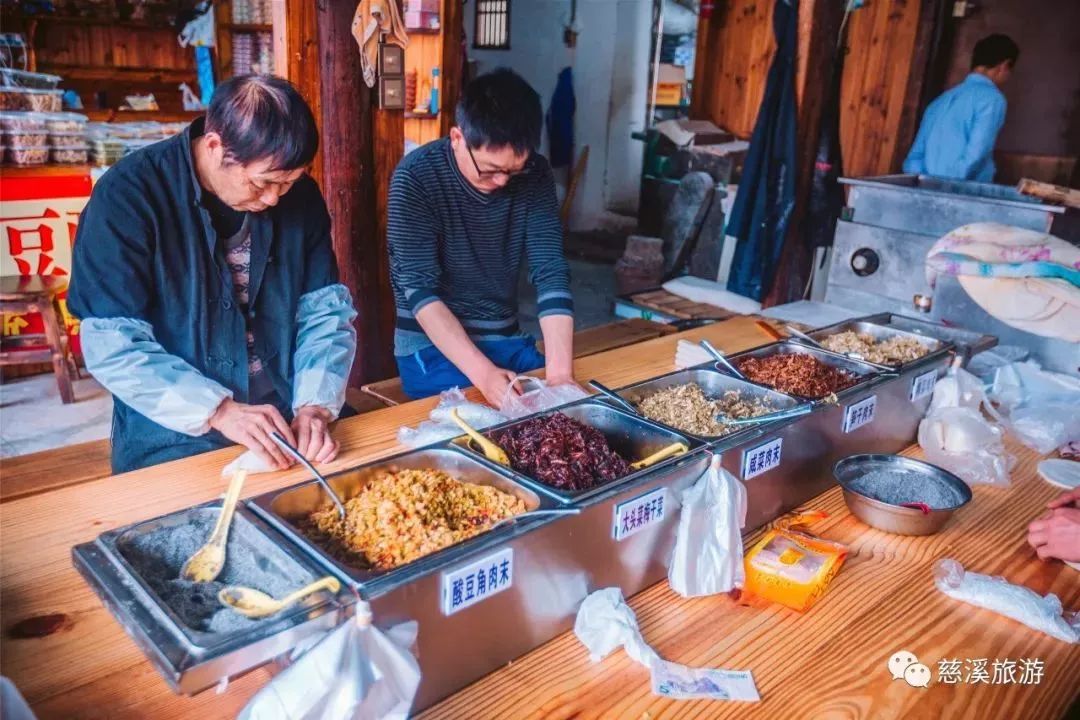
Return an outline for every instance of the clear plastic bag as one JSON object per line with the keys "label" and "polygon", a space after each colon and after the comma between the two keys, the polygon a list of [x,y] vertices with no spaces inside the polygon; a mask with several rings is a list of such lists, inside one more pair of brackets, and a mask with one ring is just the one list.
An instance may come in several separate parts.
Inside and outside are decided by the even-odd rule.
{"label": "clear plastic bag", "polygon": [[960,367],[958,360],[936,384],[928,413],[918,427],[918,441],[927,461],[953,473],[969,484],[1009,485],[1009,474],[1015,459],[1005,451],[1003,429],[983,416],[982,407],[993,412],[980,379]]}
{"label": "clear plastic bag", "polygon": [[397,436],[399,442],[411,448],[417,448],[444,441],[462,434],[460,427],[450,419],[450,411],[456,409],[461,418],[474,428],[481,429],[504,422],[509,418],[505,415],[485,405],[468,401],[462,391],[455,387],[441,393],[439,402],[429,415],[431,419],[423,421],[415,428],[404,426],[399,429]]}
{"label": "clear plastic bag", "polygon": [[325,635],[282,672],[269,681],[249,702],[238,716],[238,720],[404,720],[407,716],[421,678],[418,662],[409,649],[415,642],[418,626],[412,621],[396,626],[385,633],[371,623],[370,611],[362,604],[356,616]]}
{"label": "clear plastic bag", "polygon": [[1054,594],[1042,596],[1027,587],[1011,584],[1001,577],[991,576],[966,571],[960,563],[952,559],[943,559],[934,564],[934,583],[940,591],[957,600],[991,610],[1065,642],[1074,643],[1080,641],[1080,613],[1064,613],[1060,599]]}
{"label": "clear plastic bag", "polygon": [[1066,443],[1080,438],[1080,378],[1044,370],[1035,362],[1020,362],[1006,365],[997,369],[988,398],[996,404],[995,416],[1022,444],[1044,455]]}
{"label": "clear plastic bag", "polygon": [[744,586],[745,576],[741,530],[745,525],[747,509],[747,491],[742,483],[721,467],[721,459],[718,455],[713,457],[710,467],[693,485],[682,492],[681,499],[682,504],[675,546],[668,574],[669,583],[672,589],[684,597],[694,597],[728,592]]}
{"label": "clear plastic bag", "polygon": [[566,384],[554,386],[548,385],[545,381],[529,376],[517,376],[513,382],[523,389],[519,396],[510,386],[500,411],[510,419],[520,418],[570,403],[588,396],[584,390],[575,384]]}

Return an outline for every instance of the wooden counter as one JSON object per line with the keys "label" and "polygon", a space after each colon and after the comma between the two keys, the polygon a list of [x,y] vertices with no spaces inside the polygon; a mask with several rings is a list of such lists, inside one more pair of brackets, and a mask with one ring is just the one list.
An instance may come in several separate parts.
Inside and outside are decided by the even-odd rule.
{"label": "wooden counter", "polygon": [[[1033,477],[1034,456],[1024,453],[1010,490],[976,489],[974,502],[940,536],[908,540],[875,532],[848,517],[835,491],[816,501],[836,514],[822,525],[822,534],[851,544],[852,554],[824,600],[804,615],[748,599],[737,603],[725,598],[679,599],[662,582],[632,599],[645,637],[663,657],[684,664],[752,669],[764,701],[755,707],[662,701],[650,695],[646,672],[619,653],[594,666],[572,635],[563,635],[428,711],[426,717],[716,717],[725,712],[790,717],[825,709],[846,716],[877,717],[909,714],[1017,717],[1060,717],[1080,687],[1080,650],[995,616],[948,601],[932,589],[929,567],[937,557],[955,557],[974,570],[998,573],[1043,592],[1056,591],[1068,607],[1080,605],[1080,575],[1058,563],[1040,563],[1023,543],[1023,528],[1055,491]],[[13,679],[40,718],[233,718],[271,673],[263,668],[236,680],[221,695],[209,690],[192,699],[174,695],[73,569],[69,550],[104,531],[203,502],[225,491],[219,470],[240,451],[233,448],[0,504],[0,607],[4,616],[0,671]],[[671,370],[677,338],[708,338],[728,352],[770,341],[751,320],[742,318],[578,360],[575,368],[578,379],[596,378],[614,387]],[[909,649],[934,668],[941,658],[1041,658],[1046,674],[1039,686],[934,686],[925,691],[890,682],[884,662],[898,649]],[[427,416],[434,399],[378,410],[338,424],[342,455],[325,469],[332,471],[399,450],[394,437],[400,424],[414,425]],[[304,472],[295,470],[251,477],[242,493],[247,497],[303,480]],[[19,639],[29,631],[50,634]]]}

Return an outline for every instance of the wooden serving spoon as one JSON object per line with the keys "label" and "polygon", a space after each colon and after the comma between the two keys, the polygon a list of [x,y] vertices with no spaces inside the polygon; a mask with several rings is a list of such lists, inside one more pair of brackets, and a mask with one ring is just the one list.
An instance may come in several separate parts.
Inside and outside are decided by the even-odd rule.
{"label": "wooden serving spoon", "polygon": [[669,445],[641,460],[634,462],[629,466],[636,471],[646,468],[670,457],[687,452],[689,448],[685,443],[677,442]]}
{"label": "wooden serving spoon", "polygon": [[247,472],[242,469],[233,474],[214,528],[207,543],[188,559],[181,570],[181,578],[196,582],[211,582],[219,575],[225,563],[228,534],[232,519]]}
{"label": "wooden serving spoon", "polygon": [[481,447],[485,456],[490,460],[508,467],[510,463],[509,458],[504,450],[486,437],[474,429],[459,416],[456,408],[450,410],[450,416],[459,427],[475,442]]}
{"label": "wooden serving spoon", "polygon": [[340,590],[340,582],[332,576],[326,576],[278,600],[256,589],[240,586],[229,586],[218,592],[218,599],[222,604],[247,617],[255,619],[267,617],[293,605],[311,594],[325,589],[335,594]]}

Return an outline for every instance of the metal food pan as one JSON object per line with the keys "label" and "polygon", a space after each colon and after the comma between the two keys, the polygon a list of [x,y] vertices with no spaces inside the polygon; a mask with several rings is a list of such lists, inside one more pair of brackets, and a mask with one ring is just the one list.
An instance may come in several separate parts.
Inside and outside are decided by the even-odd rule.
{"label": "metal food pan", "polygon": [[[675,443],[683,443],[691,450],[702,445],[700,441],[651,421],[615,408],[601,401],[588,398],[540,415],[544,417],[559,412],[603,434],[612,450],[631,463],[645,458],[659,450]],[[514,471],[524,482],[544,493],[565,503],[571,503],[599,494],[614,486],[629,482],[646,474],[679,461],[684,455],[678,455],[649,467],[582,491],[565,491],[550,486],[521,472]],[[479,458],[483,458],[482,453],[468,437],[462,435],[452,443]],[[484,433],[490,438],[493,431],[513,427],[529,419],[525,418],[490,428]]]}
{"label": "metal food pan", "polygon": [[[698,384],[707,396],[714,398],[721,397],[725,392],[734,390],[753,398],[768,403],[779,412],[801,404],[801,401],[780,392],[724,374],[711,366],[686,369],[628,386],[615,391],[619,396],[636,406],[645,399],[659,391],[688,384]],[[721,435],[708,436],[700,435],[672,426],[671,429],[703,442],[710,443],[720,439],[734,441],[754,433],[754,431],[770,424],[766,421],[742,426]],[[654,422],[668,428],[668,425],[649,419]]]}
{"label": "metal food pan", "polygon": [[[314,511],[331,506],[331,500],[319,484],[312,481],[253,497],[248,502],[251,508],[315,558],[322,565],[358,588],[391,576],[401,578],[451,560],[481,544],[485,545],[508,537],[520,524],[508,524],[493,532],[486,532],[389,570],[377,570],[366,566],[358,556],[354,564],[336,557],[305,535],[298,526],[299,521]],[[428,469],[443,471],[459,481],[479,485],[492,486],[523,500],[527,512],[554,505],[529,488],[468,455],[453,449],[436,447],[403,454],[328,476],[327,480],[344,502],[356,497],[371,479],[381,472]]]}
{"label": "metal food pan", "polygon": [[998,337],[966,329],[948,326],[926,319],[917,318],[886,312],[860,318],[867,322],[876,323],[924,337],[934,338],[953,345],[959,350],[965,361],[977,354],[998,345]]}
{"label": "metal food pan", "polygon": [[[844,397],[864,389],[866,383],[878,379],[882,373],[882,368],[871,364],[851,359],[846,356],[815,348],[797,342],[785,340],[776,342],[729,356],[729,360],[737,366],[738,361],[750,357],[762,358],[779,354],[799,354],[810,355],[825,364],[849,371],[860,377],[860,380],[850,387],[835,393],[839,397]],[[820,400],[823,398],[812,398],[791,394],[790,396],[804,400]],[[765,387],[771,387],[758,383],[753,383]]]}
{"label": "metal food pan", "polygon": [[861,359],[862,362],[891,370],[906,368],[925,361],[936,354],[944,352],[952,347],[952,343],[937,338],[906,331],[895,327],[874,323],[864,319],[854,319],[816,330],[807,334],[812,338],[820,342],[829,337],[840,333],[849,331],[872,336],[878,343],[893,337],[905,337],[917,342],[925,347],[927,351],[924,355],[910,361],[898,364],[877,363],[866,359]]}
{"label": "metal food pan", "polygon": [[[211,633],[188,627],[174,611],[162,601],[128,558],[131,541],[155,530],[188,522],[194,516],[210,515],[214,520],[220,510],[220,499],[216,501],[104,533],[92,542],[77,545],[72,551],[73,563],[78,571],[175,692],[193,694],[217,684],[222,678],[236,676],[264,664],[293,647],[303,638],[338,624],[349,601],[324,591],[312,595],[291,609],[233,632]],[[297,588],[321,576],[323,571],[242,506],[237,509],[230,528],[229,549],[241,545],[253,554],[260,569],[278,572],[293,580]]]}

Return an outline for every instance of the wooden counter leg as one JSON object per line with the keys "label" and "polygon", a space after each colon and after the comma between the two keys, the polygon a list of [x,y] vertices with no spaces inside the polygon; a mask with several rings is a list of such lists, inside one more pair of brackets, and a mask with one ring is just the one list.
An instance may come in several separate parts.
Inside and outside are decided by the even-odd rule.
{"label": "wooden counter leg", "polygon": [[68,404],[75,402],[72,382],[64,348],[64,343],[55,303],[50,299],[37,303],[37,309],[43,321],[44,328],[51,354],[51,362],[57,381],[62,402]]}

